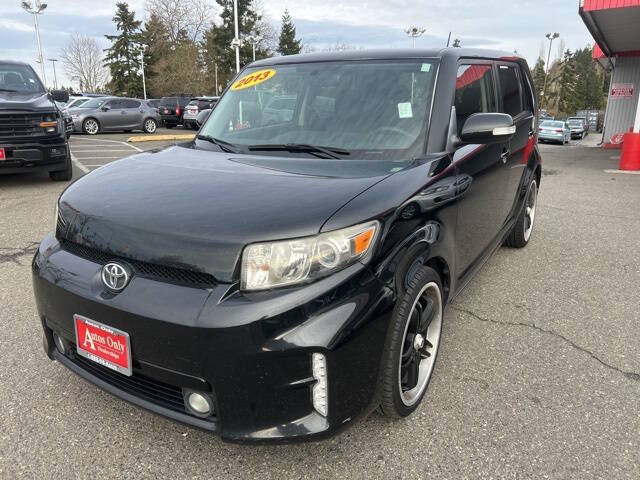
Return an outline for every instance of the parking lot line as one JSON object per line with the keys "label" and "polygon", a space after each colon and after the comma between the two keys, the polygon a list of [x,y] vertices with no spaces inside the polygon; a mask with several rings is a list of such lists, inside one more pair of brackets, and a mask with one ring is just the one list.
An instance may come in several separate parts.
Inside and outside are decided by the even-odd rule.
{"label": "parking lot line", "polygon": [[92,156],[88,157],[84,156],[86,157],[76,157],[79,161],[86,160],[105,159],[117,159],[124,158],[126,157],[116,156]]}
{"label": "parking lot line", "polygon": [[144,150],[133,145],[131,145],[125,142],[113,140],[101,139],[94,139],[77,137],[73,140],[84,141],[90,141],[88,142],[95,141],[104,142],[118,144],[126,146],[130,148],[139,152],[143,152]]}
{"label": "parking lot line", "polygon": [[[74,149],[74,152],[79,153],[83,153],[96,152],[96,150],[94,149],[89,149],[83,148],[85,149]],[[106,151],[112,152],[128,152],[131,150],[127,149],[116,149],[108,148],[108,150]],[[101,149],[100,151],[104,151],[106,150]]]}
{"label": "parking lot line", "polygon": [[80,162],[76,158],[73,153],[70,153],[71,159],[72,161],[76,166],[78,168],[83,172],[85,173],[89,173],[91,171]]}

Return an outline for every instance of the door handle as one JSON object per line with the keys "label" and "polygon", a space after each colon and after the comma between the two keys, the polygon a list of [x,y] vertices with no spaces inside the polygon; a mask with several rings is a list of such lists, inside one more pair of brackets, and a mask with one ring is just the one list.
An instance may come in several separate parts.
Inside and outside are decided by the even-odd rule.
{"label": "door handle", "polygon": [[504,148],[500,157],[502,160],[503,164],[506,163],[510,155],[510,150],[506,148]]}

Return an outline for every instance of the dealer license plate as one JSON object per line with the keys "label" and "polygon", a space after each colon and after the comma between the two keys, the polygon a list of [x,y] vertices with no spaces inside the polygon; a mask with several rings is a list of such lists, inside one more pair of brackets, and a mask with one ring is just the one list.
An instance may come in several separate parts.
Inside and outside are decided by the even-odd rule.
{"label": "dealer license plate", "polygon": [[128,333],[101,323],[76,314],[74,319],[77,353],[82,356],[106,367],[128,376],[132,375],[131,361],[130,340]]}

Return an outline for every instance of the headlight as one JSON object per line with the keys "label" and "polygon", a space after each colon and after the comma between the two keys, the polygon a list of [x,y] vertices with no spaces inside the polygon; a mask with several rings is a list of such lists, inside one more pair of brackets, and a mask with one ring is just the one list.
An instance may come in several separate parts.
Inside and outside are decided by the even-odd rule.
{"label": "headlight", "polygon": [[245,247],[242,257],[241,274],[241,290],[262,290],[300,283],[328,275],[344,268],[359,260],[368,261],[378,231],[380,227],[379,222],[374,221],[359,225],[310,237],[273,242],[252,244]]}

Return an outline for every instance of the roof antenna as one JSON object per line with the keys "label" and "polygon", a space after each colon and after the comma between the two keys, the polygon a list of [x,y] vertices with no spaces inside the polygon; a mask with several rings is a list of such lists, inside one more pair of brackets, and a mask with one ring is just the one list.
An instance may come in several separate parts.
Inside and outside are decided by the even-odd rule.
{"label": "roof antenna", "polygon": [[450,43],[451,36],[451,32],[449,32],[447,43],[447,45],[445,46],[449,47]]}

